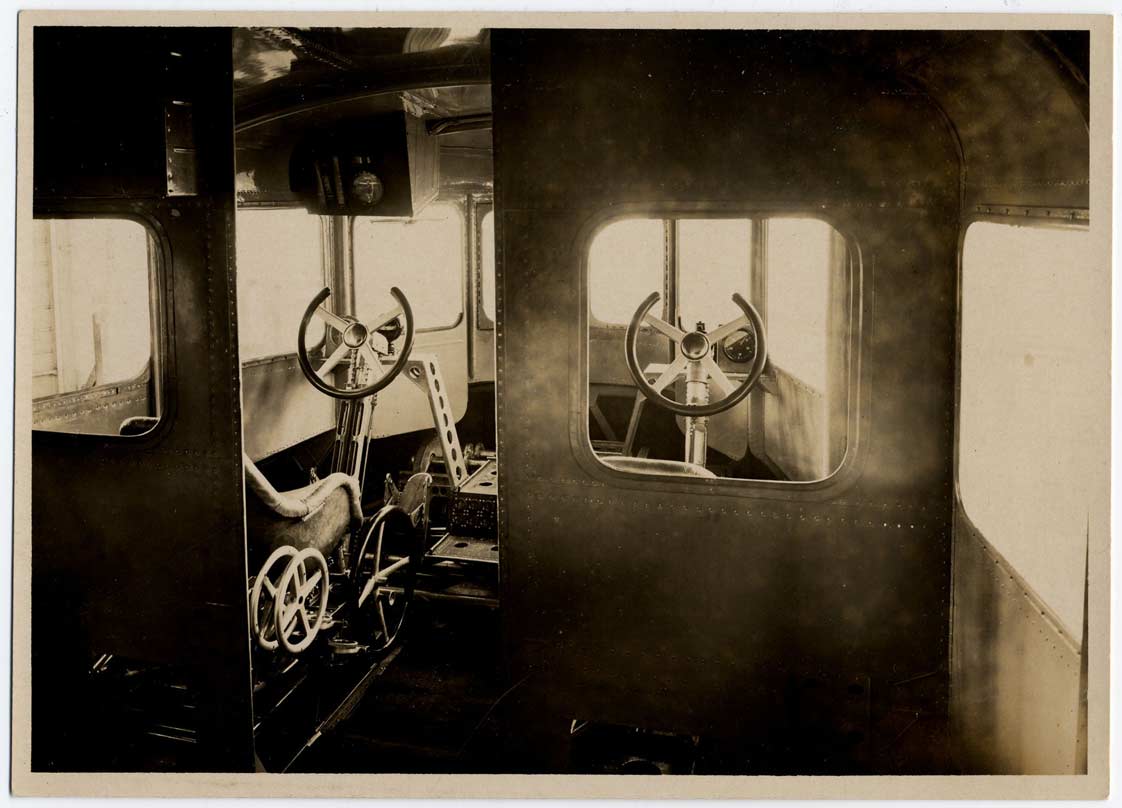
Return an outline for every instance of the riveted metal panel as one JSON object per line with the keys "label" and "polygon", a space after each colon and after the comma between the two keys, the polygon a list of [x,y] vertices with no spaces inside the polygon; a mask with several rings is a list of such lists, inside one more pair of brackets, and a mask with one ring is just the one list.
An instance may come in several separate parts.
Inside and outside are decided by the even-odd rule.
{"label": "riveted metal panel", "polygon": [[[90,663],[101,654],[115,654],[144,663],[170,664],[185,670],[203,690],[197,707],[200,754],[193,765],[216,770],[253,770],[252,709],[246,600],[246,565],[233,246],[232,72],[228,29],[110,29],[38,29],[35,33],[36,216],[124,215],[141,220],[155,236],[163,259],[158,291],[164,328],[156,339],[166,394],[159,425],[141,437],[127,438],[36,432],[32,436],[32,767],[37,770],[63,770],[89,759],[89,745],[105,728],[86,725],[90,704],[82,704]],[[189,60],[193,123],[199,170],[193,197],[166,196],[162,83],[168,59]],[[99,88],[111,114],[87,122],[95,134],[85,139],[68,126],[87,103],[81,95],[90,86]],[[125,60],[133,93],[112,92]],[[65,141],[66,153],[54,164],[51,150]]]}
{"label": "riveted metal panel", "polygon": [[[934,105],[916,92],[862,75],[859,64],[817,59],[798,34],[757,32],[496,31],[493,39],[494,117],[498,243],[498,399],[503,603],[510,659],[516,671],[531,674],[543,708],[558,714],[690,732],[763,732],[782,717],[782,690],[791,679],[869,676],[873,687],[946,666],[950,582],[954,327],[959,165],[957,147]],[[815,485],[659,478],[612,472],[597,462],[586,440],[588,364],[585,254],[597,224],[620,210],[671,209],[676,205],[758,214],[796,212],[823,217],[845,235],[860,256],[850,452],[837,476]]]}
{"label": "riveted metal panel", "polygon": [[951,711],[967,773],[1006,774],[1086,774],[1086,758],[1080,759],[1077,751],[1086,741],[1086,726],[1080,715],[1082,654],[1075,640],[1066,634],[1036,595],[973,526],[961,506],[956,510],[954,560],[954,594]]}

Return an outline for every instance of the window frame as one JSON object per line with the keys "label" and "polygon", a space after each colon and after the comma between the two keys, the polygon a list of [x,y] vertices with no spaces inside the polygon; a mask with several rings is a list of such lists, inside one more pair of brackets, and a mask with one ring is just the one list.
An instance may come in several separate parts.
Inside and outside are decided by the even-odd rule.
{"label": "window frame", "polygon": [[74,432],[36,427],[32,422],[32,433],[41,436],[51,435],[63,439],[85,439],[127,444],[143,443],[157,439],[164,434],[174,420],[174,358],[170,348],[170,336],[172,289],[172,260],[170,242],[159,220],[152,213],[137,207],[126,209],[91,201],[87,206],[80,203],[59,207],[37,204],[32,211],[32,220],[90,220],[101,219],[130,221],[142,226],[147,236],[150,361],[134,378],[99,385],[88,389],[58,393],[30,399],[33,414],[37,403],[76,401],[107,392],[115,388],[137,384],[147,378],[152,394],[157,421],[151,429],[136,435],[90,432]]}
{"label": "window frame", "polygon": [[[872,388],[868,363],[863,360],[871,348],[873,258],[865,255],[856,233],[826,211],[794,206],[753,207],[741,204],[698,202],[624,204],[601,210],[587,218],[575,241],[579,262],[579,321],[580,347],[577,373],[582,383],[575,386],[570,414],[570,443],[578,463],[593,477],[613,486],[650,490],[655,487],[668,493],[694,494],[705,491],[717,495],[746,495],[779,500],[825,500],[836,496],[838,491],[852,486],[860,475],[865,455],[864,443],[868,428]],[[797,481],[727,478],[696,478],[679,475],[659,475],[617,470],[602,462],[594,451],[588,426],[590,330],[596,323],[590,312],[590,245],[599,233],[614,222],[632,218],[737,218],[755,221],[773,218],[809,218],[826,222],[844,239],[848,253],[849,343],[847,378],[847,448],[837,467],[827,476],[817,480]],[[755,241],[750,254],[749,288],[755,293],[759,285],[766,290],[766,280],[757,269],[765,263]]]}
{"label": "window frame", "polygon": [[[454,208],[457,212],[460,225],[460,260],[458,269],[459,295],[459,313],[454,321],[446,325],[415,328],[415,334],[435,333],[455,330],[463,324],[468,314],[467,297],[469,293],[472,243],[472,238],[466,202],[462,197],[448,197],[438,196],[429,205],[446,204]],[[355,254],[355,227],[359,219],[375,219],[381,221],[407,222],[414,221],[417,217],[383,217],[359,216],[352,214],[347,217],[348,242],[346,249],[351,276],[351,281],[355,289],[354,304],[356,312],[359,305],[357,290],[357,278],[358,272]]]}
{"label": "window frame", "polygon": [[[469,250],[471,257],[470,273],[471,281],[471,294],[475,316],[474,329],[484,331],[495,331],[495,320],[488,314],[484,305],[483,284],[484,271],[482,251],[483,235],[483,220],[490,213],[494,221],[494,204],[492,195],[474,194],[468,196],[469,217],[471,236],[471,244]],[[491,273],[495,273],[494,266]],[[496,285],[496,299],[498,290]]]}

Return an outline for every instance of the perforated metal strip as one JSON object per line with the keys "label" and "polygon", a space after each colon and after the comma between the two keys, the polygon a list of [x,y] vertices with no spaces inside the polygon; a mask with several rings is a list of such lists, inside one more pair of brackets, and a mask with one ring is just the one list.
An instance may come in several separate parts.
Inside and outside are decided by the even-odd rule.
{"label": "perforated metal strip", "polygon": [[441,374],[438,360],[435,355],[416,355],[406,364],[405,375],[426,393],[429,402],[434,424],[440,439],[445,465],[453,490],[457,492],[468,478],[467,470],[447,393],[448,389]]}

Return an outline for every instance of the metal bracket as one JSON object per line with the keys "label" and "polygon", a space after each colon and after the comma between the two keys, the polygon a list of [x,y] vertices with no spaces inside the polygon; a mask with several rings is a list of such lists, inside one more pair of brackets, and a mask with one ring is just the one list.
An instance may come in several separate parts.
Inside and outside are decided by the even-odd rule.
{"label": "metal bracket", "polygon": [[453,492],[458,491],[468,478],[467,469],[447,394],[448,389],[440,372],[439,363],[435,355],[422,355],[414,354],[406,364],[403,374],[427,395],[433,420],[441,445],[445,466]]}
{"label": "metal bracket", "polygon": [[192,105],[189,100],[174,99],[168,102],[165,107],[166,192],[169,197],[182,196],[192,196],[198,193],[197,158],[195,144]]}

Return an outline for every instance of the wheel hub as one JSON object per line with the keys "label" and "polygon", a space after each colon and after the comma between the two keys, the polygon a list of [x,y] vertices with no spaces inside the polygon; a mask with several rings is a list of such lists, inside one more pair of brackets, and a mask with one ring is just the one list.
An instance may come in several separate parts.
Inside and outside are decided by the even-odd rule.
{"label": "wheel hub", "polygon": [[353,322],[347,327],[343,333],[343,342],[350,348],[357,348],[362,346],[368,338],[369,332],[365,325],[359,322]]}
{"label": "wheel hub", "polygon": [[710,344],[706,335],[698,331],[694,331],[685,335],[682,339],[680,345],[683,354],[690,360],[695,360],[703,358],[710,351]]}

